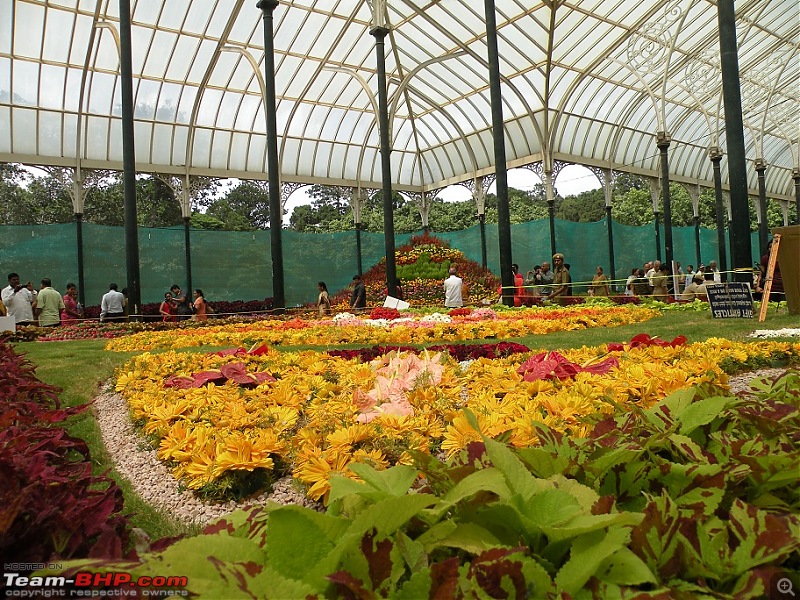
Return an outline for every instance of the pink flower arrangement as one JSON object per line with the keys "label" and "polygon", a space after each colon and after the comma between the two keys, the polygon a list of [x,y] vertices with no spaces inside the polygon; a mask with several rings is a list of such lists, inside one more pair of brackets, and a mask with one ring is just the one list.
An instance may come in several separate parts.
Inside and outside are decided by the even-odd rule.
{"label": "pink flower arrangement", "polygon": [[414,410],[407,398],[407,393],[418,385],[436,385],[441,382],[444,366],[440,363],[441,353],[431,355],[426,351],[421,356],[411,353],[407,354],[393,353],[372,360],[372,365],[376,370],[376,380],[375,387],[366,393],[362,390],[356,390],[354,394],[354,402],[360,412],[356,420],[361,423],[368,423],[381,415],[410,416],[414,414]]}

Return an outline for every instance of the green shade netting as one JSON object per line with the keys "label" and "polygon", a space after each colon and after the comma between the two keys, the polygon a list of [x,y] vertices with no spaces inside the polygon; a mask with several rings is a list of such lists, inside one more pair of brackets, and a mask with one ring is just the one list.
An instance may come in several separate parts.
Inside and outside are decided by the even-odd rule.
{"label": "green shade netting", "polygon": [[[192,284],[203,289],[208,300],[252,300],[272,297],[272,269],[270,231],[243,232],[191,230]],[[284,230],[282,235],[286,306],[314,301],[317,295],[316,282],[325,281],[331,293],[348,286],[357,270],[356,231],[337,233],[301,233]],[[0,262],[3,286],[8,272],[19,272],[23,282],[30,280],[37,286],[43,276],[52,279],[55,288],[63,292],[68,281],[78,283],[76,224],[0,227]],[[184,228],[139,228],[141,294],[143,302],[159,302],[172,283],[186,286]],[[125,288],[126,277],[124,228],[83,223],[85,295],[88,305],[98,304],[112,281]],[[589,282],[599,264],[608,272],[609,254],[606,222],[578,223],[556,220],[556,246],[570,266],[573,282]],[[635,227],[614,223],[615,278],[624,281],[631,269],[657,257],[654,225]],[[548,220],[540,220],[511,226],[513,260],[525,271],[550,258],[550,234]],[[481,262],[481,242],[479,226],[465,230],[435,234],[476,262]],[[693,227],[673,227],[674,258],[684,266],[696,263],[695,232]],[[362,232],[362,263],[365,271],[384,256],[384,233]],[[498,225],[486,225],[488,267],[499,275]],[[705,262],[717,258],[717,231],[700,228],[701,259]],[[754,262],[758,260],[758,236],[753,232],[751,242]],[[411,235],[396,235],[396,247],[407,243]],[[585,292],[585,287],[575,286],[574,293]],[[660,232],[663,258],[664,230]]]}

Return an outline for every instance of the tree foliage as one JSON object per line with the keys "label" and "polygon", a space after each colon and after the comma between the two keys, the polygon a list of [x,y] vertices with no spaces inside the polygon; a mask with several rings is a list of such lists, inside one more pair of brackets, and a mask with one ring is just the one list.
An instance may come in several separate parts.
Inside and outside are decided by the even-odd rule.
{"label": "tree foliage", "polygon": [[[21,225],[70,222],[74,217],[69,174],[53,168],[49,176],[37,177],[17,164],[0,164],[0,216],[2,224]],[[252,230],[269,228],[270,216],[268,182],[244,180],[223,193],[217,179],[192,177],[192,226],[203,229]],[[349,188],[316,184],[306,189],[310,202],[296,207],[285,225],[298,232],[336,232],[353,230],[354,224]],[[91,223],[124,226],[124,188],[120,172],[105,170],[84,171],[84,220]],[[169,227],[182,223],[181,204],[169,184],[159,177],[141,176],[137,179],[137,221],[141,227]],[[618,174],[614,183],[612,214],[614,220],[625,225],[642,226],[653,222],[653,205],[647,180],[635,175]],[[575,222],[593,222],[605,218],[605,200],[603,190],[597,189],[566,197],[556,196],[554,200],[554,217]],[[436,231],[458,231],[478,224],[474,201],[446,202],[439,196],[432,199],[429,215],[430,228]],[[537,184],[530,191],[509,188],[509,216],[512,224],[548,218],[549,209],[543,185]],[[396,191],[391,199],[395,233],[408,233],[422,230],[422,220],[417,201]],[[670,187],[672,225],[678,227],[694,225],[694,214],[691,197],[684,185],[673,183]],[[384,223],[382,193],[377,190],[363,201],[360,224],[365,231],[383,232]],[[704,189],[699,198],[699,225],[711,229],[716,229],[715,195],[713,189]],[[767,223],[770,228],[783,224],[783,207],[778,201],[767,201]],[[486,194],[485,219],[487,223],[497,223],[497,199],[495,194]],[[751,230],[757,230],[756,201],[752,198],[749,203]],[[790,202],[789,222],[796,221],[796,203]],[[659,199],[659,210],[663,217],[663,208]]]}

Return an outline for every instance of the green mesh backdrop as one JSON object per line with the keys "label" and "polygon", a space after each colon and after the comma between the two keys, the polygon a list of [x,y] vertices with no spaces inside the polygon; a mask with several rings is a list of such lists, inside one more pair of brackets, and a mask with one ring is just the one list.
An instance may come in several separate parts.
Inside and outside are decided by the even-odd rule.
{"label": "green mesh backdrop", "polygon": [[[272,296],[272,275],[269,231],[239,232],[192,230],[191,238],[192,285],[203,289],[209,300],[261,299]],[[349,284],[357,270],[356,232],[321,234],[282,231],[286,302],[291,306],[316,300],[316,282],[324,281],[333,293]],[[67,282],[78,282],[75,223],[51,225],[0,227],[0,263],[3,288],[7,272],[19,272],[23,282],[30,280],[37,286],[42,277],[50,277],[55,287],[63,293]],[[186,287],[184,228],[157,229],[139,228],[140,272],[143,302],[158,302],[173,282]],[[112,281],[125,288],[126,272],[123,228],[83,224],[86,304],[98,304]],[[557,249],[565,254],[574,282],[589,282],[599,264],[608,272],[609,259],[606,222],[576,223],[556,220]],[[616,278],[624,281],[631,270],[656,257],[655,231],[653,226],[632,227],[614,223]],[[548,220],[540,220],[511,226],[513,260],[525,271],[550,258],[550,237]],[[473,260],[481,262],[480,228],[475,226],[464,231],[435,233]],[[697,267],[693,226],[673,228],[674,260]],[[362,263],[365,271],[384,256],[384,234],[362,232]],[[497,225],[486,225],[488,268],[500,274]],[[700,228],[701,258],[705,263],[717,257],[717,231]],[[757,233],[752,233],[751,239],[754,261],[759,257]],[[407,243],[411,235],[396,235],[396,246]],[[576,285],[575,292],[586,290]],[[663,227],[661,237],[663,258]]]}

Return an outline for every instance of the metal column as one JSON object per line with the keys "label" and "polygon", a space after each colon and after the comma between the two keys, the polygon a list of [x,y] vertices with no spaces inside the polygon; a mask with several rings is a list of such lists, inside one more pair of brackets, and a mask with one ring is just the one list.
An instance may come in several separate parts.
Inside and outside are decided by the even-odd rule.
{"label": "metal column", "polygon": [[389,296],[397,297],[396,282],[396,267],[392,193],[390,144],[388,126],[388,98],[385,59],[385,47],[384,40],[389,31],[385,26],[375,26],[369,31],[375,38],[378,83],[379,127],[381,154],[384,231],[386,259],[386,282],[387,292]]}
{"label": "metal column", "polygon": [[126,266],[129,314],[139,316],[141,303],[140,274],[136,196],[133,90],[131,48],[131,13],[129,0],[119,0],[120,20],[119,28],[120,42],[120,70],[122,117],[122,135],[123,165]]}
{"label": "metal column", "polygon": [[[497,35],[496,12],[494,0],[485,0],[485,14],[487,38],[489,75],[496,176],[496,191],[498,207],[498,232],[500,267],[502,287],[510,289],[514,284],[511,266],[512,260],[511,236],[504,126],[500,82],[499,61]],[[513,304],[513,296],[504,294],[503,303],[509,306]]]}
{"label": "metal column", "polygon": [[657,138],[658,140],[657,145],[660,152],[662,191],[662,203],[664,214],[664,218],[665,260],[672,274],[673,248],[673,243],[671,215],[670,180],[669,175],[668,154],[668,150],[671,140],[670,134],[663,132],[659,132]]}
{"label": "metal column", "polygon": [[715,193],[715,217],[717,230],[719,267],[723,281],[727,281],[728,261],[727,262],[726,238],[725,231],[726,213],[724,205],[721,178],[721,166],[722,152],[719,147],[713,146],[708,149],[708,157],[712,161]]}
{"label": "metal column", "polygon": [[275,309],[282,310],[286,308],[282,248],[282,215],[278,148],[277,143],[276,98],[274,51],[273,11],[279,4],[278,0],[259,0],[256,7],[261,10],[264,28],[264,47],[265,95],[267,143],[271,252],[273,276],[273,305]]}
{"label": "metal column", "polygon": [[732,252],[731,267],[735,270],[740,270],[737,277],[743,281],[752,280],[752,253],[750,236],[747,176],[738,57],[734,0],[717,0],[718,15],[725,123],[725,131],[727,142],[729,183],[730,187],[732,221],[731,238]]}

